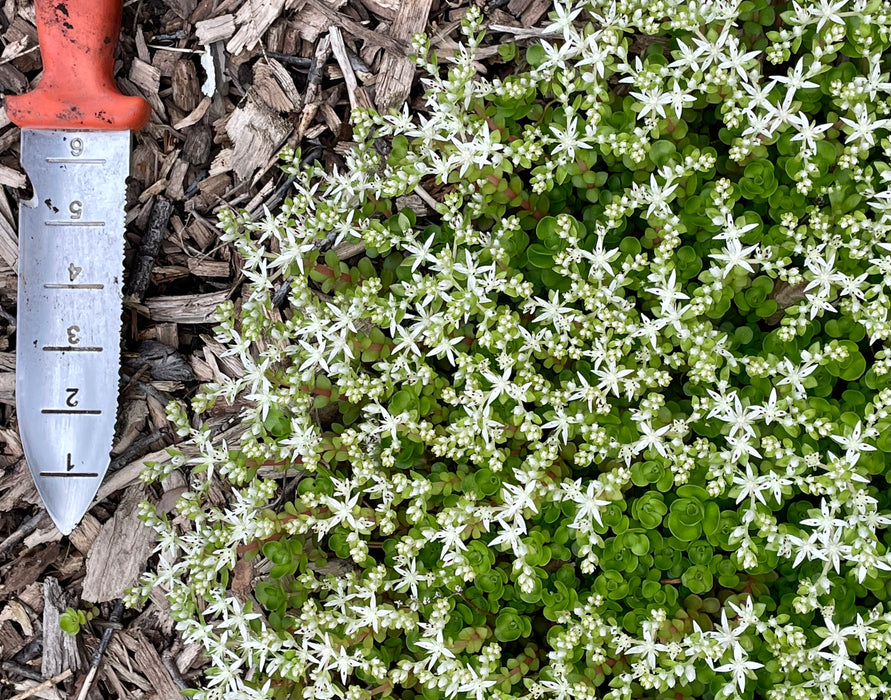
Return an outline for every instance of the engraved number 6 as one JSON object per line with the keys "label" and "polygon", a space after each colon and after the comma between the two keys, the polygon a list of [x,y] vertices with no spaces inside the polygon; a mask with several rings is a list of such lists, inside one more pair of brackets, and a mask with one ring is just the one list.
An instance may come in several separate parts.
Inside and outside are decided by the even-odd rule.
{"label": "engraved number 6", "polygon": [[78,137],[76,137],[71,140],[70,145],[70,151],[72,156],[77,157],[82,156],[84,149],[84,143],[82,139]]}

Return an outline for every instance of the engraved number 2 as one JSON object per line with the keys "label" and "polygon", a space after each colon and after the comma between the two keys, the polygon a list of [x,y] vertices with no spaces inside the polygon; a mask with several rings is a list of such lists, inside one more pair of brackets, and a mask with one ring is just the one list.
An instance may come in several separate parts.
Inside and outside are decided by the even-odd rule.
{"label": "engraved number 2", "polygon": [[76,325],[68,326],[67,333],[68,342],[75,345],[81,342],[80,331],[81,329]]}
{"label": "engraved number 2", "polygon": [[68,387],[66,391],[68,395],[66,401],[66,405],[69,407],[76,407],[79,403],[77,399],[75,398],[79,392],[79,388],[74,388]]}

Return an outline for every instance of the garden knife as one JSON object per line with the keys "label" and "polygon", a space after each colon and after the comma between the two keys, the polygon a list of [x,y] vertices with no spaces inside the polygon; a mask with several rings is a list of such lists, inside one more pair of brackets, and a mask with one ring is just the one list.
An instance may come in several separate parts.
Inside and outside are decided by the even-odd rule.
{"label": "garden knife", "polygon": [[144,127],[150,116],[150,107],[142,98],[122,96],[113,82],[114,55],[121,24],[122,0],[35,0],[35,11],[44,71],[38,87],[27,95],[7,97],[6,108],[9,118],[21,128],[22,163],[32,183],[34,198],[20,205],[19,230],[16,408],[25,457],[45,507],[61,532],[69,535],[89,507],[107,471],[116,418],[121,327],[125,180],[129,170],[130,131]]}

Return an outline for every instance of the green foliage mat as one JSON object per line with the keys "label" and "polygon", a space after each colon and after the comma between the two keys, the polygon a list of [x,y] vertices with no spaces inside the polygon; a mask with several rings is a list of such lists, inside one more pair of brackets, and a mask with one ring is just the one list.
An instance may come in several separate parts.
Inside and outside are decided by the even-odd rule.
{"label": "green foliage mat", "polygon": [[[889,451],[889,287],[891,283],[888,48],[891,7],[881,2],[592,2],[555,6],[550,24],[522,56],[513,45],[500,49],[515,69],[507,78],[481,78],[473,58],[482,38],[480,13],[471,7],[464,24],[465,42],[446,67],[437,65],[424,37],[415,40],[428,98],[425,115],[354,113],[354,146],[341,173],[302,165],[299,151],[284,155],[297,190],[279,213],[254,222],[240,212],[224,212],[219,225],[244,258],[249,294],[241,308],[223,307],[217,334],[244,373],[199,392],[191,406],[199,415],[218,402],[246,401],[240,439],[227,445],[175,404],[169,414],[190,448],[145,471],[149,482],[185,465],[192,478],[172,517],[145,506],[141,516],[159,532],[160,562],[128,599],[135,606],[161,585],[184,638],[202,643],[214,662],[200,698],[608,698],[765,698],[772,700],[889,698]],[[340,260],[337,244],[358,242],[366,252]],[[240,560],[252,560],[255,578],[248,583]],[[280,469],[294,489],[279,494]],[[408,193],[426,205],[404,206]],[[285,286],[282,309],[271,300]]]}

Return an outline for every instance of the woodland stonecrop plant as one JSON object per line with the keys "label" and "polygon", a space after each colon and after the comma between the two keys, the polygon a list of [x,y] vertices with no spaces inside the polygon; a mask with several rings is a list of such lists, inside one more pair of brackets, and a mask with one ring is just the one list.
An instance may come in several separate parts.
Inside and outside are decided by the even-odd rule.
{"label": "woodland stonecrop plant", "polygon": [[[463,46],[441,68],[423,36],[415,43],[427,93],[424,114],[353,112],[353,146],[342,169],[329,174],[284,154],[297,191],[277,214],[220,213],[220,228],[246,261],[244,303],[222,307],[217,337],[244,372],[197,393],[191,422],[183,405],[169,410],[185,445],[144,473],[150,483],[177,469],[189,470],[190,484],[169,517],[146,504],[141,517],[159,533],[159,564],[128,597],[133,606],[161,586],[184,638],[204,645],[213,662],[200,698],[555,698],[873,699],[891,697],[891,490],[890,485],[891,169],[889,56],[891,6],[875,0],[778,2],[594,1],[554,5],[548,25],[524,53],[502,46],[507,64],[480,76],[475,59],[485,20],[474,6],[465,16]],[[221,442],[201,413],[241,398],[239,439]],[[334,252],[358,241],[365,251],[343,260]]]}

